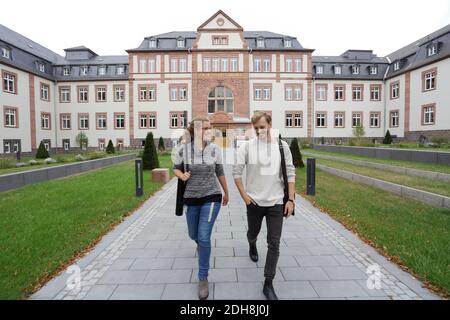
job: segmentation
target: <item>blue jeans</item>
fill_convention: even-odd
[[[199,258],[199,272],[198,274],[199,280],[207,280],[208,276],[211,251],[211,235],[213,227],[221,206],[221,203],[215,202],[209,202],[202,205],[196,206],[187,206],[186,216],[188,227],[189,237],[193,240],[197,242],[199,246],[199,250],[198,254]]]

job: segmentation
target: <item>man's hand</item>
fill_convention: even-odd
[[[288,201],[285,206],[284,214],[286,218],[288,218],[292,215],[294,208],[294,203],[290,201]]]
[[[246,193],[242,195],[242,197],[246,205],[250,205],[248,204],[252,203],[255,205],[256,205],[256,202]]]

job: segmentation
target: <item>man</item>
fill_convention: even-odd
[[[276,273],[276,268],[279,256],[279,247],[283,222],[283,216],[287,218],[292,214],[294,208],[295,186],[295,168],[292,161],[292,156],[288,144],[282,141],[286,161],[289,198],[283,213],[284,184],[281,168],[281,159],[278,139],[271,134],[272,123],[270,114],[257,111],[252,118],[252,124],[257,136],[242,144],[237,152],[237,160],[233,168],[233,178],[242,198],[247,206],[248,231],[247,236],[249,243],[249,254],[252,261],[256,262],[258,258],[256,242],[260,231],[263,218],[266,217],[268,249],[264,272],[265,281],[263,289],[264,295],[270,300],[278,300],[272,282]],[[246,184],[245,189],[242,180],[242,174],[246,167]]]

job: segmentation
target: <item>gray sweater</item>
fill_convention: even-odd
[[[216,194],[221,194],[221,189],[219,185],[217,177],[224,176],[224,172],[222,158],[222,151],[215,143],[208,143],[202,151],[193,144],[189,143],[187,144],[180,144],[175,151],[175,155],[173,168],[176,169],[183,170],[183,162],[188,163],[191,176],[187,181],[184,198],[201,198]],[[184,156],[184,151],[187,150],[187,157]]]

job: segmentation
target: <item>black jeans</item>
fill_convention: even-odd
[[[279,256],[279,252],[280,240],[282,231],[283,219],[282,204],[269,207],[263,207],[250,203],[247,207],[247,211],[248,229],[247,236],[249,243],[256,243],[261,227],[263,218],[266,217],[267,235],[267,240],[268,248],[264,272],[264,277],[273,281],[276,273],[276,268]]]

